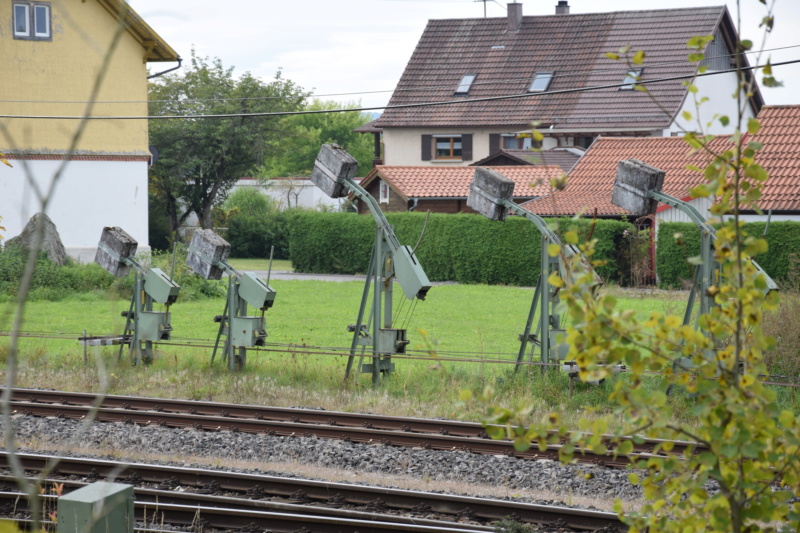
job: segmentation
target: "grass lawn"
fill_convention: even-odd
[[[309,353],[311,347],[349,347],[351,336],[345,327],[355,321],[363,285],[358,282],[272,281],[278,295],[274,307],[267,312],[268,343],[276,343],[259,352],[249,351],[246,371],[236,374],[229,373],[218,357],[212,366],[210,349],[195,344],[210,344],[218,329],[212,318],[223,311],[224,299],[178,302],[171,307],[174,345],[160,345],[153,365],[132,367],[127,353],[117,362],[118,347],[90,348],[90,365],[83,366],[83,351],[76,339],[85,330],[91,335],[119,334],[125,322],[119,314],[129,306],[127,301],[88,294],[58,302],[29,301],[23,331],[73,334],[68,340],[22,339],[19,386],[85,391],[100,391],[102,373],[96,364],[100,363],[110,375],[109,393],[200,399],[285,406],[323,407],[328,409],[430,417],[474,417],[457,400],[462,389],[478,392],[491,385],[504,405],[533,403],[532,418],[540,418],[556,410],[566,421],[576,421],[583,407],[599,407],[597,416],[607,416],[606,399],[611,385],[576,385],[572,397],[568,392],[568,380],[561,372],[514,372],[514,365],[495,362],[514,362],[533,292],[531,288],[472,285],[445,285],[432,288],[425,302],[419,302],[413,315],[407,316],[408,303],[398,290],[395,305],[404,304],[404,310],[395,316],[407,324],[409,348],[441,359],[396,359],[397,370],[379,389],[372,389],[368,374],[344,382],[346,355]],[[660,293],[642,296],[619,291],[619,304],[644,318],[654,311],[682,313],[684,294]],[[8,331],[9,304],[2,304],[0,330]],[[470,352],[453,362],[448,352]],[[6,339],[0,338],[0,355],[4,355]],[[685,403],[688,413],[689,401],[678,396],[673,401]],[[649,386],[658,387],[657,376]]]
[[[235,269],[246,271],[266,271],[269,267],[269,259],[251,259],[229,259],[228,261]],[[292,271],[292,265],[290,260],[280,259],[274,259],[272,265],[273,270],[284,271]]]

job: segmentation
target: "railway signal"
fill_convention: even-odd
[[[701,236],[700,257],[701,261],[696,266],[687,304],[684,314],[683,325],[689,325],[694,311],[695,301],[699,299],[699,310],[695,324],[697,328],[700,315],[707,314],[714,305],[714,291],[709,289],[719,284],[721,275],[720,264],[714,259],[716,231],[693,205],[661,192],[666,172],[635,159],[619,161],[612,194],[612,203],[641,217],[655,214],[659,202],[675,208],[681,212],[698,227]],[[778,289],[777,284],[754,260],[750,259],[754,267],[764,276],[766,282],[765,293]],[[691,358],[680,358],[675,363],[674,368],[691,368]]]
[[[379,385],[382,375],[387,375],[394,371],[395,366],[391,359],[393,354],[404,353],[407,343],[406,330],[393,327],[393,281],[398,282],[408,300],[424,300],[431,285],[425,272],[411,248],[400,244],[376,199],[354,181],[357,161],[339,145],[325,143],[318,154],[312,174],[311,181],[333,199],[343,197],[351,193],[367,206],[376,223],[375,238],[356,322],[347,328],[354,333],[344,379],[350,376],[358,348],[362,346],[362,355],[359,359],[358,367],[361,372],[371,374],[373,385]],[[372,363],[363,363],[363,352],[370,348]],[[371,289],[372,295],[369,313],[367,309]]]
[[[467,202],[467,206],[491,220],[504,221],[509,212],[522,216],[534,224],[541,235],[540,271],[524,331],[519,337],[520,343],[515,370],[518,371],[530,346],[530,360],[533,360],[535,348],[539,347],[540,361],[545,364],[564,360],[570,348],[565,342],[558,342],[558,336],[565,337],[562,319],[556,309],[559,302],[559,289],[550,285],[548,278],[553,273],[558,273],[563,280],[568,283],[573,279],[570,258],[576,255],[580,256],[580,251],[576,246],[562,243],[558,235],[550,229],[543,218],[524,209],[512,201],[515,183],[495,170],[483,167],[476,167]],[[586,270],[593,272],[595,279],[593,289],[599,288],[603,283],[586,259],[582,257],[581,262]],[[559,253],[551,257],[548,249],[552,245],[558,246]],[[535,332],[531,332],[538,310],[538,322]]]
[[[214,320],[219,323],[219,327],[212,355],[213,364],[222,335],[226,337],[221,357],[231,371],[245,369],[247,348],[265,345],[267,335],[265,327],[265,311],[274,305],[276,291],[269,286],[269,276],[266,283],[251,272],[241,273],[227,262],[230,251],[230,244],[211,230],[196,230],[193,235],[186,263],[196,273],[209,280],[219,280],[225,272],[228,276],[228,287],[225,307],[222,315],[216,316]],[[248,304],[259,311],[261,315],[253,316],[248,315]],[[272,252],[270,253],[269,273],[272,266]]]
[[[127,275],[132,268],[135,272],[133,294],[129,309],[121,314],[127,319],[120,342],[120,358],[126,343],[133,357],[133,364],[150,363],[153,357],[153,342],[170,340],[172,331],[169,308],[177,299],[181,287],[158,268],[147,268],[134,258],[138,245],[136,240],[119,227],[104,227],[94,260],[114,276],[121,277]],[[166,310],[162,312],[153,310],[154,303],[164,304]]]

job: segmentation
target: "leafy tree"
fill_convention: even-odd
[[[151,189],[162,198],[170,223],[170,229],[173,233],[192,212],[196,213],[204,229],[212,226],[211,208],[223,198],[238,179],[253,171],[271,154],[269,150],[286,151],[285,122],[276,117],[240,117],[232,118],[180,119],[150,119],[150,141],[159,151],[159,158],[151,171]],[[280,71],[267,83],[247,72],[237,78],[233,74],[233,67],[225,68],[220,59],[199,58],[193,50],[190,65],[183,73],[164,76],[150,84],[151,115],[205,115],[294,111],[301,109],[307,95],[294,83],[281,77]]]
[[[708,152],[714,159],[702,172],[706,182],[691,191],[695,197],[716,197],[711,212],[719,225],[713,259],[720,264],[721,280],[708,291],[715,305],[698,319],[698,328],[683,324],[681,317],[653,313],[647,321],[639,322],[632,311],[621,309],[611,294],[595,299],[591,293],[592,276],[588,272],[570,287],[555,273],[548,282],[558,288],[571,322],[565,338],[584,382],[610,378],[610,367],[623,363],[629,372],[615,380],[610,398],[614,418],[622,422],[610,438],[605,438],[606,419],[584,420],[578,432],[570,434],[554,412],[548,421],[528,426],[523,422],[526,411],[494,406],[490,390],[481,399],[490,404],[485,413],[486,430],[495,437],[510,436],[519,450],[564,441],[560,454],[567,460],[584,449],[628,456],[634,444],[622,435],[642,436],[686,440],[697,443],[679,456],[669,454],[672,445],[667,441],[655,447],[653,457],[635,461],[639,472],[630,474],[629,480],[642,486],[646,502],[639,511],[624,513],[619,501],[616,508],[631,531],[729,531],[737,533],[766,530],[797,531],[800,526],[800,420],[794,412],[780,408],[775,392],[761,382],[767,372],[763,356],[775,343],[762,332],[763,312],[777,307],[777,293],[766,294],[766,280],[747,258],[767,251],[765,239],[745,234],[738,215],[742,209],[756,209],[768,173],[754,161],[762,145],[747,138],[760,130],[757,119],[744,120],[744,97],[753,87],[739,68],[738,127],[725,151],[713,153],[708,145],[712,137],[688,133],[685,138],[692,149]],[[677,402],[666,395],[667,386],[681,387],[691,396],[691,416],[677,416]],[[702,61],[706,37],[689,40],[691,61]],[[651,372],[660,372],[662,389],[653,390]],[[577,232],[564,233],[564,241],[577,245]],[[580,247],[590,257],[594,251],[593,241]],[[753,44],[741,40],[738,51],[745,51]],[[673,365],[683,358],[692,361],[690,366]],[[633,62],[642,63],[645,55],[637,51]],[[770,13],[764,19],[764,27],[772,28]],[[767,85],[777,83],[766,70]],[[581,268],[576,254],[573,269]],[[717,117],[724,125],[731,118]]]
[[[359,173],[365,175],[371,170],[374,152],[372,136],[354,132],[354,129],[371,121],[371,115],[354,111],[286,116],[282,121],[282,126],[287,133],[287,138],[270,140],[272,146],[271,155],[259,171],[260,175],[268,177],[277,177],[310,176],[321,145],[327,143],[335,143],[344,147],[358,162]],[[359,102],[353,102],[342,104],[332,101],[323,101],[315,99],[303,109],[309,111],[345,109],[361,107]],[[292,150],[279,150],[280,146],[290,145]]]

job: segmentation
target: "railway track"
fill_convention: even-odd
[[[134,485],[137,519],[184,526],[197,525],[200,518],[204,527],[226,529],[265,528],[274,531],[298,531],[305,527],[312,531],[366,531],[453,532],[480,532],[493,530],[490,524],[509,516],[519,522],[569,528],[580,531],[622,528],[616,514],[604,512],[473,497],[328,482],[254,474],[72,457],[59,457],[35,454],[16,454],[27,473],[38,472],[57,461],[49,482],[69,481],[67,488],[76,488],[85,482],[107,479]],[[12,505],[16,517],[21,512],[19,495],[10,489],[13,479],[6,474],[0,477],[0,508],[7,514]],[[0,451],[0,466],[8,467],[9,453]],[[423,517],[432,514],[442,519],[432,520]]]
[[[524,452],[516,451],[510,440],[493,440],[488,438],[481,424],[459,421],[398,417],[308,409],[284,408],[263,406],[110,395],[104,397],[96,409],[96,420],[106,422],[117,422],[219,431],[223,430],[270,434],[281,436],[315,436],[319,438],[340,439],[356,442],[442,450],[457,450],[496,455],[500,454],[528,459],[558,459],[559,445],[551,445],[544,451],[534,448]],[[12,408],[16,413],[36,416],[81,419],[87,416],[98,398],[95,394],[31,389],[11,389]],[[666,441],[655,439],[632,440],[634,452],[628,457],[615,457],[612,453],[596,454],[589,452],[574,455],[578,461],[614,467],[627,467],[633,459],[651,457],[654,449]],[[670,454],[683,454],[688,448],[702,452],[701,447],[687,441],[674,441]]]

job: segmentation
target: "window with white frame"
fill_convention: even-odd
[[[50,4],[47,2],[27,2],[15,1],[13,4],[13,27],[15,39],[32,40],[52,40],[51,23],[51,17]]]
[[[379,194],[379,203],[389,203],[389,191],[390,189],[388,184],[384,181],[380,181]]]
[[[551,81],[554,76],[554,72],[537,72],[528,88],[528,92],[544,92],[548,90]]]
[[[475,74],[465,74],[461,79],[453,95],[467,95],[477,75]]]
[[[641,76],[643,69],[639,68],[636,68],[627,70],[626,75],[622,82],[624,84],[618,88],[620,90],[634,90],[637,82],[641,81]]]

